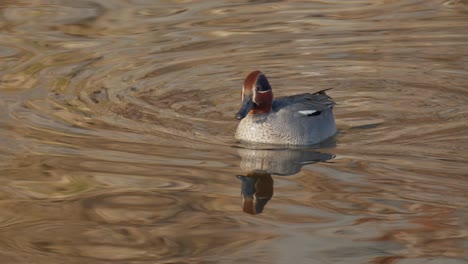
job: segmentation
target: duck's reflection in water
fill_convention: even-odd
[[[258,214],[262,212],[264,207],[273,195],[273,179],[270,174],[266,173],[254,173],[244,176],[240,175],[236,176],[242,181],[242,185],[241,190],[243,201],[243,211],[247,213],[254,214]]]
[[[303,165],[326,161],[334,158],[333,154],[319,152],[309,149],[239,149],[238,152],[242,159],[240,166],[246,175],[237,175],[237,178],[241,180],[242,184],[241,191],[243,202],[243,211],[250,214],[257,214],[261,213],[266,205],[273,195],[273,187],[274,183],[272,175],[285,176],[293,175],[299,173]]]

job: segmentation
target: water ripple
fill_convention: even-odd
[[[0,146],[0,238],[0,262],[5,263],[150,263],[263,262],[384,263],[463,262],[466,258],[466,227],[467,115],[467,8],[463,1],[448,0],[376,1],[354,0],[294,2],[288,1],[166,1],[162,3],[136,1],[43,1],[27,2],[5,1],[0,6]],[[335,113],[339,131],[334,146],[323,146],[326,163],[298,162],[304,150],[296,150],[281,164],[282,154],[264,155],[265,151],[238,150],[232,137],[237,123],[233,116],[237,109],[243,77],[254,68],[266,72],[277,96],[334,88],[329,93],[337,102]],[[242,184],[236,176],[253,167],[269,172],[274,194],[262,214],[254,216],[242,213]],[[275,165],[265,168],[265,158]]]

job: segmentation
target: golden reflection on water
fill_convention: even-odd
[[[465,263],[468,259],[468,178],[467,98],[468,8],[466,1],[446,0],[374,1],[164,1],[2,1],[0,5],[0,263],[9,263],[263,263]],[[339,132],[333,145],[323,145],[316,149],[282,150],[259,150],[237,145],[233,139],[242,77],[256,68],[268,74],[276,96],[307,92],[333,87],[329,94],[338,102],[335,113]]]

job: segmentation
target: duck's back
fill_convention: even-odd
[[[284,108],[291,109],[288,111],[300,111],[311,110],[322,111],[333,107],[335,104],[332,98],[325,93],[326,89],[312,94],[308,93],[301,94],[295,95],[276,98],[273,102],[272,108],[273,112],[277,112]]]

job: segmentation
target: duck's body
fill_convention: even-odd
[[[318,143],[332,136],[336,133],[336,129],[333,114],[334,101],[323,91],[312,94],[308,93],[278,98],[274,101],[271,89],[265,76],[259,71],[255,71],[248,75],[245,81],[242,94],[243,100],[243,106],[235,118],[242,119],[237,129],[235,137],[237,140],[246,142],[289,145],[309,145]]]

